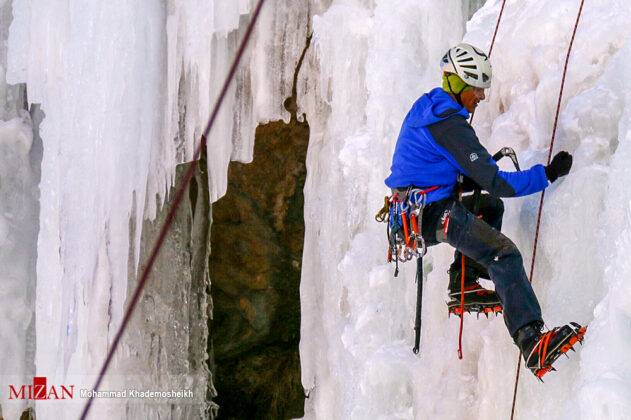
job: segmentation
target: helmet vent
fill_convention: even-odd
[[[490,61],[487,55],[481,50],[469,44],[461,43],[448,50],[441,60],[441,68],[444,73],[454,73],[461,77],[470,86],[486,89],[490,87],[492,76],[492,69]]]

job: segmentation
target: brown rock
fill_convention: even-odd
[[[304,230],[303,211],[303,190],[306,173],[305,163],[309,133],[308,123],[292,119],[289,124],[278,121],[259,126],[256,131],[254,161],[250,164],[231,163],[227,195],[213,205],[213,221],[211,239],[211,292],[214,304],[214,320],[212,330],[215,366],[214,379],[218,394],[216,401],[220,406],[218,419],[242,419],[259,418],[282,419],[303,416],[304,395],[300,380],[300,367],[298,353],[300,319],[299,288]]]

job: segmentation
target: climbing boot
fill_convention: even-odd
[[[495,291],[483,288],[478,282],[481,273],[475,268],[471,267],[465,267],[464,296],[464,305],[460,305],[462,296],[461,289],[462,282],[461,273],[461,268],[454,263],[449,270],[450,279],[448,296],[450,300],[447,303],[449,314],[453,314],[461,316],[463,312],[473,312],[478,314],[484,314],[488,317],[489,313],[501,313],[503,308],[500,300]]]
[[[570,350],[574,350],[573,346],[578,342],[582,343],[587,327],[571,322],[563,326],[554,328],[550,331],[542,332],[543,323],[538,322],[534,322],[523,327],[516,332],[514,336],[515,343],[519,348],[524,358],[526,366],[530,369],[537,378],[541,379],[547,372],[556,370],[551,366],[562,354],[566,354]]]

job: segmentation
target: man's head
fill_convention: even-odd
[[[489,88],[491,83],[492,69],[488,56],[483,52],[472,45],[461,43],[450,49],[443,57],[441,61],[441,68],[443,71],[443,89],[454,97],[460,105],[466,108],[469,112],[473,112],[477,106],[478,102],[485,99],[484,89]]]

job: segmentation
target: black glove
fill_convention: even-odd
[[[572,155],[565,151],[561,151],[554,156],[551,162],[545,169],[546,176],[551,183],[555,181],[558,177],[567,175],[571,169],[572,163]]]

